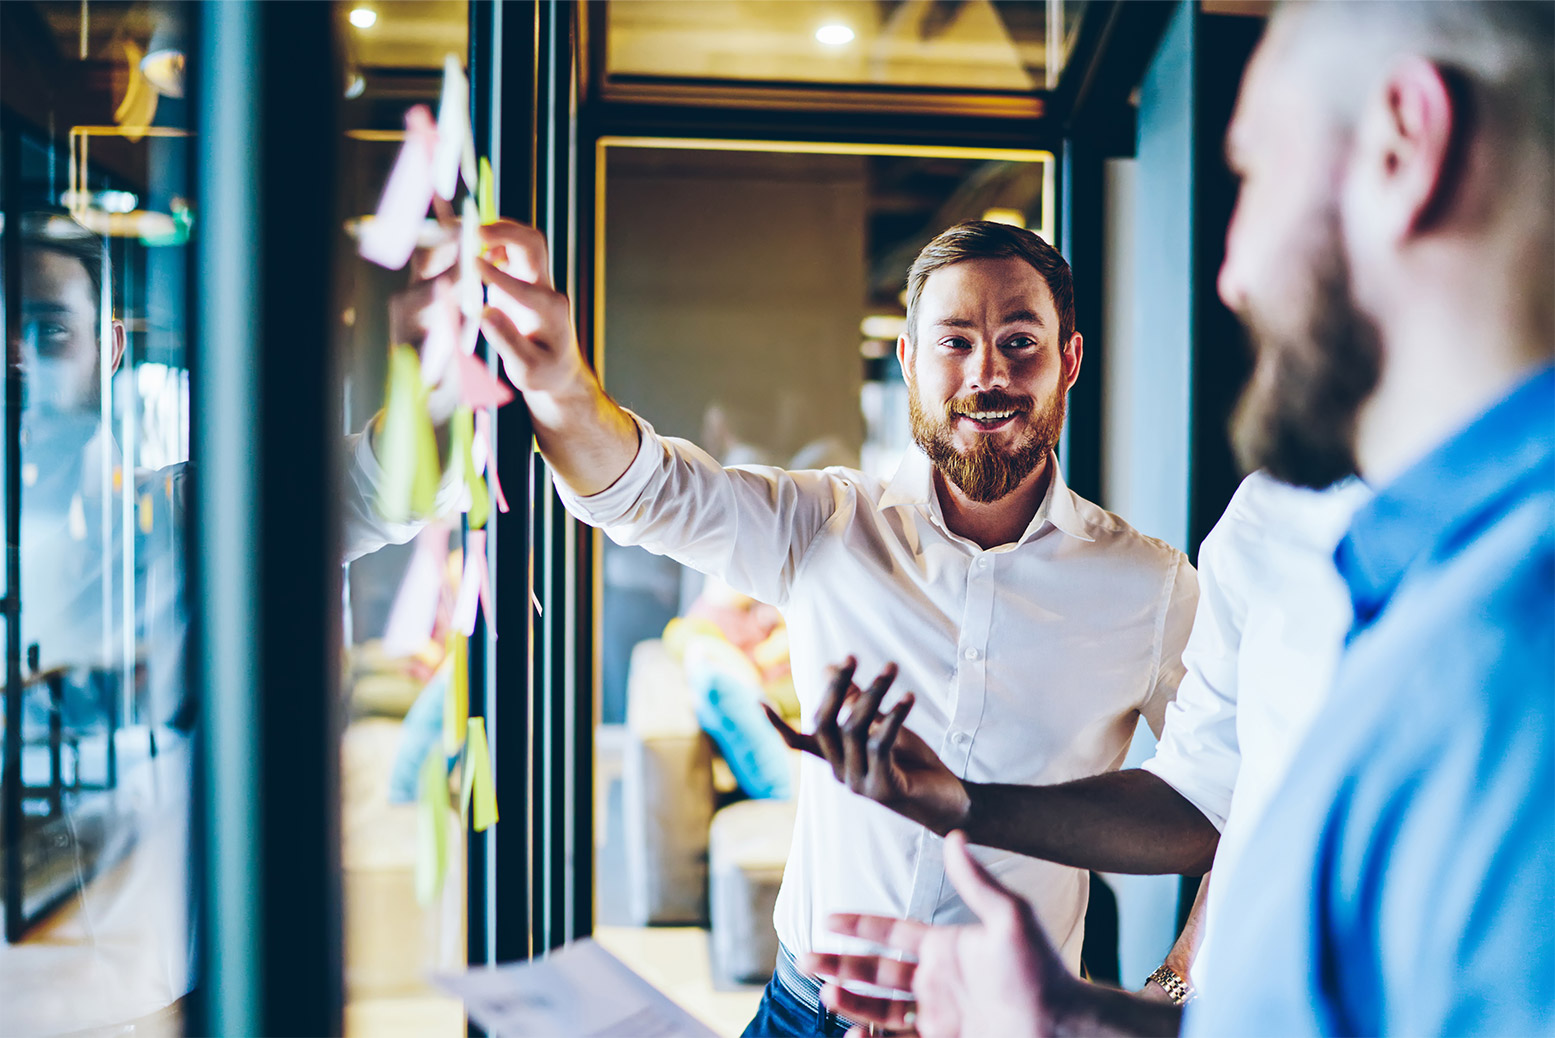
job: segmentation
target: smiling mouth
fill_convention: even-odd
[[[1015,410],[993,411],[958,412],[957,417],[981,431],[992,431],[1003,427],[1022,412]]]

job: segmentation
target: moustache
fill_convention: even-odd
[[[1013,411],[1023,414],[1029,413],[1036,403],[1031,396],[1012,394],[998,390],[976,392],[950,400],[946,405],[947,417],[952,418],[976,413]]]

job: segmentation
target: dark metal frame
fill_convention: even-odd
[[[342,81],[331,8],[322,4],[215,4],[199,8],[190,65],[197,143],[192,174],[202,214],[193,263],[198,280],[192,349],[194,488],[189,561],[193,582],[193,682],[201,701],[200,750],[204,920],[199,995],[185,1025],[192,1034],[339,1034],[343,1011],[339,790],[340,555],[337,507],[340,386],[330,328],[333,245],[340,225],[333,174],[338,143],[335,98]]]

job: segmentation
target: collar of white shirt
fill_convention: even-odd
[[[880,508],[915,507],[922,509],[936,526],[947,531],[940,502],[935,490],[933,464],[922,450],[916,447],[905,452],[897,471],[883,493],[880,502]],[[1028,526],[1016,544],[1024,544],[1048,523],[1069,536],[1088,542],[1094,540],[1076,506],[1074,493],[1067,487],[1055,454],[1049,451],[1048,462],[1052,473],[1047,492]]]

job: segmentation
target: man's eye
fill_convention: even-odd
[[[958,336],[954,336],[946,339],[942,340],[941,345],[948,349],[960,351],[970,349],[971,345],[967,339]]]
[[[1026,335],[1018,335],[1005,342],[1004,348],[1008,350],[1021,350],[1033,348],[1037,346],[1037,342],[1033,337]]]

